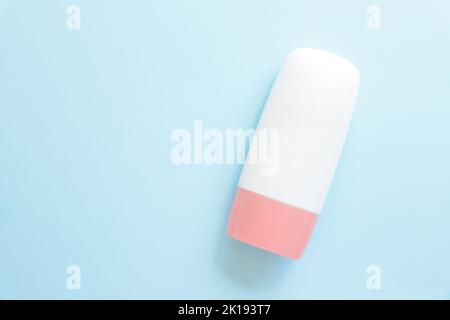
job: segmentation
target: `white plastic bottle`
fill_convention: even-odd
[[[297,49],[290,53],[275,82],[259,122],[255,135],[261,130],[277,132],[278,141],[272,145],[278,148],[270,151],[277,153],[279,165],[276,170],[268,175],[263,163],[245,164],[239,182],[228,224],[228,234],[233,238],[277,254],[295,259],[300,258],[308,242],[327,195],[344,143],[351,119],[359,85],[359,72],[353,64],[343,58],[330,53],[315,49]],[[254,152],[257,144],[254,137],[248,154]]]

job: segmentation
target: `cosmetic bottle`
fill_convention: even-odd
[[[250,144],[249,151],[238,184],[228,223],[228,236],[279,255],[294,259],[299,259],[306,247],[324,203],[334,175],[350,123],[359,85],[359,73],[356,67],[344,58],[321,50],[308,48],[295,50],[289,54],[275,81]],[[273,160],[277,158],[277,166],[270,171],[264,161],[249,162],[249,157],[260,154],[264,140]],[[263,131],[277,139],[261,139],[258,133]]]

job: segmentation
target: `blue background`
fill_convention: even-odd
[[[288,299],[311,298],[450,298],[450,1],[376,1],[381,9],[381,31],[366,28],[368,1],[231,0],[151,1],[1,1],[0,6],[0,298],[284,298]],[[324,209],[303,259],[293,262],[226,238],[226,222],[241,168],[237,165],[173,165],[170,159],[172,131],[177,128],[191,129],[193,120],[201,120],[206,128],[254,128],[272,83],[286,55],[298,46],[324,49],[346,57],[360,69],[361,86],[354,117],[344,151]],[[69,31],[66,26],[66,6],[73,3],[81,6],[81,31]],[[66,267],[72,264],[82,267],[81,291],[66,289]],[[382,290],[366,289],[366,267],[371,264],[380,265]]]

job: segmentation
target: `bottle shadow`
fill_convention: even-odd
[[[235,283],[247,287],[265,287],[269,286],[273,287],[278,285],[281,279],[286,272],[289,266],[289,261],[283,261],[286,259],[273,254],[229,238],[223,240],[220,246],[218,260],[220,269],[226,277]]]
[[[278,285],[292,264],[292,261],[288,259],[263,250],[231,238],[226,234],[229,211],[234,197],[234,192],[230,192],[229,203],[228,210],[222,213],[224,218],[218,229],[217,262],[218,268],[228,279],[237,284],[246,287],[268,287],[272,288]]]

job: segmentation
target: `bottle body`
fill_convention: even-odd
[[[276,79],[258,124],[256,132],[250,146],[248,157],[261,151],[261,140],[257,133],[261,130],[272,134],[277,140],[264,140],[270,142],[268,147],[272,159],[276,158],[277,166],[267,171],[267,164],[263,162],[246,163],[242,171],[228,226],[228,234],[232,237],[269,251],[292,258],[299,258],[304,249],[325,201],[345,140],[351,119],[359,85],[359,72],[349,61],[330,53],[314,49],[297,49],[290,53]]]

